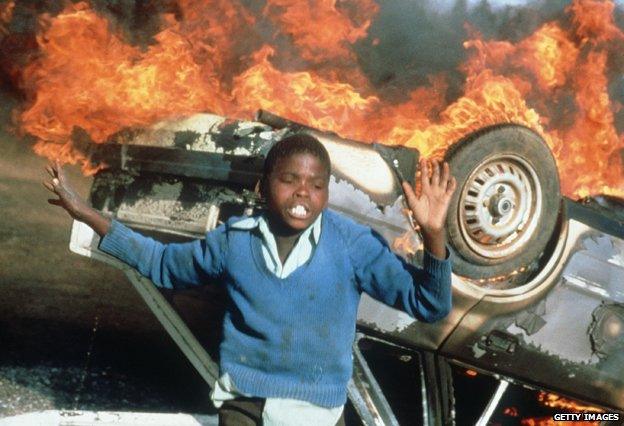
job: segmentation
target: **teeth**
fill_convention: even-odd
[[[290,213],[295,216],[303,217],[307,214],[307,210],[304,206],[300,205],[298,205],[290,209]]]

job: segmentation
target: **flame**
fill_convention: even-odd
[[[373,16],[378,12],[378,6],[370,0],[358,2],[352,2],[352,13],[357,16],[352,19],[343,11],[337,9],[336,0],[273,0],[267,4],[264,13],[280,26],[283,33],[292,35],[293,42],[299,49],[301,57],[306,60],[318,63],[339,60],[352,60],[356,58],[350,48],[353,43],[365,37]],[[331,31],[319,31],[319,24],[331,29]],[[361,21],[360,25],[354,25],[353,21]]]
[[[554,409],[558,412],[585,413],[603,413],[604,411],[596,407],[590,405],[584,404],[565,398],[553,393],[541,391],[537,395],[538,402],[544,406]],[[587,426],[600,424],[600,421],[554,421],[551,415],[550,417],[530,418],[521,419],[521,425],[526,426],[547,426],[568,425]]]
[[[270,46],[263,46],[254,56],[255,65],[234,80],[233,95],[243,111],[250,113],[259,108],[266,109],[278,114],[315,127],[325,129],[339,129],[351,120],[361,120],[364,113],[380,101],[375,97],[364,98],[349,84],[331,82],[309,72],[299,72],[285,73],[277,70],[268,59],[276,52]],[[293,110],[298,112],[293,115]]]
[[[615,25],[613,12],[615,6],[612,1],[587,0],[575,1],[567,8],[572,14],[572,22],[577,26],[577,35],[585,42],[597,43],[615,40],[620,40],[624,39],[624,33]]]
[[[542,418],[538,418],[522,419],[520,424],[523,426],[598,426],[601,422],[585,421],[556,421],[551,418],[553,417],[544,417]]]
[[[392,246],[393,251],[404,254],[409,255],[414,255],[420,247],[416,245],[416,241],[414,239],[414,232],[408,231],[401,236],[394,239]]]
[[[517,275],[527,270],[526,266],[523,266],[505,275],[496,276],[488,278],[484,278],[472,280],[480,285],[507,282],[512,278]]]
[[[517,408],[512,406],[513,407],[506,407],[503,412],[504,415],[512,417],[519,417],[519,413]]]
[[[546,90],[551,91],[564,85],[568,76],[572,70],[579,54],[579,49],[568,38],[565,32],[554,23],[547,23],[520,44],[521,55],[515,61],[516,66],[524,66],[533,73],[537,80],[540,90]]]
[[[482,40],[479,35],[475,33],[475,39],[465,42],[465,47],[475,49],[475,53],[464,66],[467,73],[476,73],[486,69],[493,69],[508,76],[524,96],[532,94],[531,98],[538,98],[541,91],[553,92],[553,90],[564,85],[568,76],[573,69],[576,60],[579,54],[579,50],[573,42],[569,39],[569,35],[555,23],[546,23],[531,35],[516,45],[507,42]]]
[[[468,370],[465,371],[466,376],[475,377],[479,374],[476,371],[468,369]]]
[[[299,122],[357,140],[415,147],[425,156],[441,156],[452,143],[487,125],[512,122],[530,127],[543,137],[555,156],[560,171],[563,194],[574,198],[600,193],[624,197],[623,134],[619,134],[614,123],[619,106],[609,95],[610,66],[622,55],[623,31],[614,23],[614,1],[574,0],[566,10],[566,19],[544,23],[534,33],[517,42],[488,40],[469,26],[470,39],[463,44],[468,55],[460,70],[466,75],[462,93],[449,103],[447,75],[430,75],[427,83],[406,94],[404,103],[392,102],[368,81],[358,65],[353,44],[376,46],[380,42],[366,35],[380,8],[371,0],[305,0],[269,0],[260,11],[236,1],[216,0],[177,0],[178,12],[161,14],[161,29],[145,49],[128,43],[123,34],[85,2],[71,4],[56,16],[42,16],[37,38],[38,54],[21,72],[21,85],[29,101],[16,115],[20,129],[38,139],[35,149],[39,154],[87,164],[76,146],[82,141],[101,143],[123,129],[149,126],[156,122],[204,111],[248,120],[257,109],[265,109]],[[9,8],[0,8],[2,18]]]
[[[560,396],[556,394],[540,391],[538,394],[538,401],[547,407],[567,410],[577,412],[586,412],[603,413],[603,410],[593,406],[589,405],[582,404],[566,398]]]

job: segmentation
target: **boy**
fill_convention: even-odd
[[[421,321],[435,321],[445,316],[451,308],[450,265],[445,245],[444,222],[456,181],[450,174],[448,164],[422,162],[421,194],[417,197],[408,183],[402,183],[409,207],[422,232],[425,248],[424,269],[413,267],[391,252],[386,243],[371,230],[327,209],[330,160],[327,151],[318,140],[308,134],[296,134],[282,140],[273,146],[266,158],[260,188],[268,204],[265,213],[246,218],[233,218],[207,234],[205,239],[182,244],[163,244],[142,236],[116,221],[112,221],[87,205],[69,186],[58,163],[47,168],[53,180],[44,185],[59,197],[48,201],[66,209],[72,217],[89,225],[101,236],[100,249],[126,262],[159,286],[173,288],[197,285],[215,280],[225,285],[228,299],[223,325],[223,340],[220,345],[220,375],[211,398],[219,408],[220,425],[254,424],[275,425],[293,424],[328,425],[341,424],[347,384],[352,372],[351,346],[354,339],[357,306],[362,291],[387,304],[403,310]]]

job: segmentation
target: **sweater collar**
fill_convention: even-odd
[[[271,232],[264,214],[244,218],[230,225],[235,229],[245,230],[258,229],[265,238],[269,235],[274,238],[274,236]],[[323,213],[321,213],[311,225],[301,234],[300,239],[312,237],[314,244],[318,244],[321,232],[321,226]]]

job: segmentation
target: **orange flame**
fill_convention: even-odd
[[[560,396],[556,394],[540,391],[537,396],[538,402],[547,407],[555,409],[559,412],[588,413],[603,413],[604,411],[596,407],[589,405],[580,403]],[[569,425],[585,426],[598,425],[600,421],[556,421],[551,417],[531,418],[521,419],[521,425],[526,426],[546,426]]]
[[[393,251],[407,255],[414,255],[420,247],[418,247],[414,238],[413,232],[409,231],[400,236],[394,239],[392,246]]]
[[[624,39],[624,33],[615,25],[613,13],[615,6],[612,1],[590,0],[584,0],[580,1],[575,1],[567,8],[572,14],[572,21],[577,28],[577,35],[581,38],[583,42],[589,42],[596,43],[614,40],[620,40]]]
[[[567,410],[577,412],[588,412],[601,413],[604,411],[594,406],[579,403],[569,399],[560,396],[556,394],[540,391],[538,395],[538,401],[547,407]]]
[[[518,409],[517,408],[512,406],[513,407],[506,407],[503,412],[504,415],[512,417],[518,417],[519,415]]]
[[[554,23],[547,23],[519,45],[521,53],[516,59],[517,66],[524,66],[534,74],[538,82],[539,90],[551,90],[564,86],[578,56],[580,50],[568,38],[565,32]]]
[[[623,170],[619,149],[624,146],[613,125],[614,119],[613,108],[607,90],[608,83],[605,71],[607,57],[605,52],[590,52],[587,58],[580,63],[572,83],[576,90],[576,101],[578,108],[573,126],[565,131],[561,132],[561,139],[567,142],[561,144],[560,155],[568,161],[560,164],[561,174],[570,175],[586,170],[595,170],[601,177],[600,183],[595,181],[595,177],[580,172],[575,178],[562,182],[562,191],[574,191],[581,197],[597,192],[616,195],[621,195]],[[587,141],[592,141],[590,150]]]
[[[318,1],[269,0],[259,15],[237,2],[222,0],[178,0],[179,13],[161,16],[162,28],[147,50],[131,45],[85,2],[70,5],[57,17],[43,16],[38,37],[39,56],[23,70],[21,81],[30,101],[17,117],[21,129],[37,138],[36,152],[74,162],[83,160],[71,141],[86,137],[95,142],[103,142],[124,128],[148,126],[158,121],[203,111],[247,119],[260,107],[305,124],[365,142],[375,141],[418,148],[424,156],[441,156],[449,145],[471,132],[488,125],[509,122],[526,125],[542,135],[557,159],[564,194],[575,198],[598,193],[624,196],[624,169],[621,156],[624,138],[614,126],[615,112],[620,107],[609,96],[609,64],[622,55],[623,33],[613,21],[614,1],[576,0],[566,9],[569,23],[547,22],[519,43],[486,39],[470,29],[471,39],[464,43],[469,56],[460,69],[466,74],[462,95],[451,103],[447,102],[448,83],[444,74],[429,76],[429,83],[413,90],[408,101],[398,104],[390,102],[369,83],[357,64],[353,43],[379,43],[365,38],[379,8],[372,0]],[[258,31],[266,31],[270,35],[259,38]],[[569,105],[562,119],[561,105]]]
[[[318,128],[327,129],[341,129],[344,124],[354,120],[362,120],[364,113],[372,108],[379,100],[374,97],[363,98],[350,84],[332,82],[321,78],[310,72],[298,72],[288,73],[279,71],[270,63],[269,59],[275,52],[270,46],[263,46],[254,56],[255,65],[234,79],[233,94],[242,111],[250,113],[259,108],[266,109]]]
[[[524,426],[598,426],[601,422],[585,421],[556,421],[551,418],[553,417],[545,417],[541,418],[535,418],[525,419],[521,420],[521,425]]]
[[[362,22],[356,27],[346,10],[339,10],[336,6],[336,0],[273,0],[267,4],[264,13],[280,25],[283,33],[292,35],[294,44],[299,47],[301,58],[317,63],[345,59],[354,60],[354,54],[349,47],[358,40],[365,37],[373,16],[377,13],[378,6],[370,0],[361,1],[353,5],[354,20]],[[328,31],[319,31],[319,24],[332,30]]]
[[[468,370],[465,371],[466,376],[475,377],[479,374],[476,371],[468,369]]]

